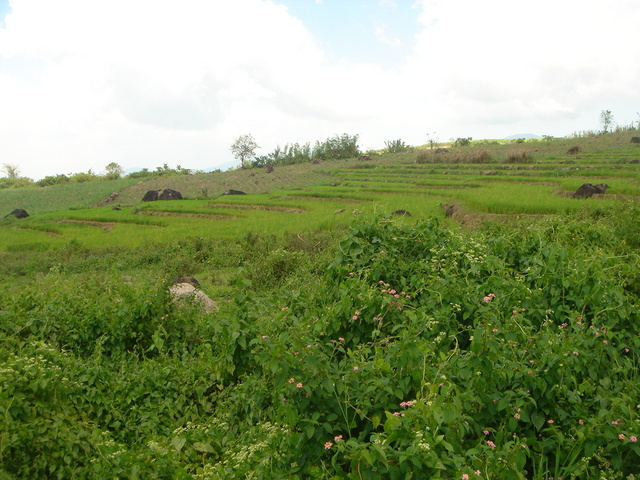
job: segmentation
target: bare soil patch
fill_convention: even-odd
[[[135,223],[115,222],[111,222],[91,221],[81,220],[65,219],[61,222],[70,223],[83,224],[98,227],[108,232],[112,230],[114,226],[119,225],[133,225],[149,227],[158,228],[163,228],[163,227],[156,225],[139,224]]]
[[[507,223],[527,219],[541,219],[546,217],[549,215],[541,214],[496,214],[480,212],[470,212],[456,207],[451,217],[463,226],[471,228],[476,228],[480,226],[485,222],[490,222]]]
[[[155,216],[174,217],[197,218],[203,218],[219,220],[235,220],[235,218],[231,216],[219,215],[213,215],[193,213],[166,212],[160,211],[140,211],[136,214],[140,215]]]
[[[300,200],[305,201],[303,200],[322,201],[330,201],[344,203],[361,203],[361,200],[349,198],[337,197],[325,197],[303,196],[283,196],[282,199],[293,200]]]
[[[260,205],[249,205],[227,204],[208,204],[204,207],[213,208],[229,208],[236,209],[255,210],[259,210],[274,211],[288,213],[305,213],[306,210],[297,208],[287,207],[268,206]]]
[[[66,219],[62,220],[62,222],[68,223],[83,224],[97,227],[101,228],[106,231],[111,231],[118,222],[110,222],[90,221]]]
[[[36,232],[45,234],[51,237],[60,237],[61,235],[57,233],[48,231],[41,230],[29,228],[9,227],[14,230],[22,230]]]

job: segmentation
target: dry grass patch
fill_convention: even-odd
[[[42,233],[47,235],[51,237],[60,237],[61,235],[57,233],[49,231],[32,228],[11,227],[8,227],[13,230],[18,230],[25,231]]]
[[[82,224],[101,228],[106,231],[111,231],[116,224],[117,226],[117,222],[108,222],[94,221],[82,220],[64,219],[60,221],[65,223]]]
[[[192,213],[179,213],[175,212],[153,211],[140,211],[136,214],[141,215],[153,216],[172,217],[201,218],[220,220],[235,220],[235,218],[231,216],[221,215],[215,215]]]
[[[345,203],[360,203],[363,201],[358,199],[339,197],[330,197],[308,196],[290,196],[288,195],[281,197],[282,199],[291,200],[303,201],[307,200],[314,201],[334,202]]]
[[[203,207],[214,208],[229,208],[234,209],[257,210],[274,211],[288,213],[305,213],[306,210],[297,208],[289,207],[266,206],[264,205],[252,205],[230,204],[207,204]]]
[[[125,225],[130,226],[130,225],[147,227],[160,228],[164,228],[160,225],[146,224],[141,224],[125,222],[110,222],[102,221],[86,220],[66,219],[62,219],[61,222],[65,223],[80,224],[98,227],[108,232],[112,230],[114,226],[119,225]]]
[[[507,224],[521,221],[525,219],[536,220],[549,216],[545,214],[524,214],[520,213],[516,214],[498,214],[465,210],[456,205],[451,217],[462,226],[473,229],[477,228],[487,222]]]

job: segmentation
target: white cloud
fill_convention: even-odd
[[[108,2],[23,0],[14,4],[0,35],[0,149],[3,163],[19,164],[23,174],[36,179],[50,174],[102,169],[113,160],[126,168],[181,164],[188,168],[207,168],[233,160],[228,148],[238,134],[253,133],[265,154],[279,143],[320,140],[337,133],[360,134],[364,148],[382,147],[385,140],[400,138],[412,144],[425,143],[427,134],[435,131],[442,140],[458,136],[504,136],[516,132],[562,135],[581,129],[597,128],[600,109],[611,109],[617,121],[634,120],[640,96],[637,86],[640,82],[640,48],[635,32],[640,20],[640,6],[633,0],[624,0],[607,4],[582,0],[515,2],[507,0],[422,0],[413,4],[422,26],[405,61],[393,70],[373,64],[336,62],[325,55],[318,40],[286,8],[268,0],[184,0],[178,4],[164,0],[112,0]],[[377,41],[396,42],[380,24]],[[322,8],[341,8],[329,3]]]
[[[284,8],[261,0],[237,0],[233,2],[183,1],[177,8],[173,2],[112,0],[108,2],[22,0],[7,18],[7,30],[0,30],[0,56],[7,58],[37,58],[47,66],[32,82],[20,82],[14,68],[0,69],[0,96],[3,106],[0,121],[4,133],[1,139],[12,162],[26,165],[22,173],[37,177],[62,171],[83,170],[95,157],[106,157],[112,149],[122,156],[121,142],[124,131],[131,150],[128,158],[145,155],[153,150],[147,142],[156,143],[158,150],[151,158],[138,158],[139,163],[162,164],[168,157],[181,158],[184,165],[193,157],[199,169],[230,160],[228,153],[222,158],[214,157],[215,143],[197,154],[192,144],[180,145],[182,151],[167,152],[164,146],[169,137],[183,138],[181,131],[199,131],[204,145],[217,137],[231,119],[236,119],[238,132],[258,126],[253,119],[259,116],[250,108],[261,105],[274,110],[274,102],[282,100],[305,110],[299,99],[307,100],[308,108],[326,108],[311,85],[322,61],[322,54],[300,22],[289,16]],[[71,146],[91,148],[90,137],[101,137],[103,153],[83,151]],[[54,143],[52,148],[27,147],[13,140],[31,138],[30,144]],[[47,149],[56,162],[39,163]],[[245,118],[238,118],[238,111],[246,111]],[[109,161],[123,161],[118,158],[104,158]],[[219,142],[232,142],[226,137]]]
[[[382,43],[394,47],[400,46],[404,43],[400,39],[396,38],[390,38],[388,35],[388,26],[384,24],[377,24],[374,30],[376,38]]]
[[[600,2],[579,0],[519,2],[517,9],[510,0],[488,0],[482,3],[459,0],[443,1],[424,1],[421,19],[424,29],[418,38],[410,66],[415,75],[423,74],[428,77],[427,83],[434,93],[453,102],[454,107],[467,110],[468,119],[477,122],[511,122],[518,118],[531,120],[567,117],[596,101],[603,102],[632,97],[640,99],[633,91],[640,79],[640,66],[630,59],[640,58],[640,45],[634,39],[640,17],[640,6],[635,2],[615,2],[605,5]]]

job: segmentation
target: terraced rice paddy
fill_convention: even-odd
[[[640,197],[640,148],[620,134],[606,146],[590,138],[581,139],[580,153],[572,155],[565,152],[571,140],[500,145],[489,144],[466,148],[450,148],[444,154],[428,149],[411,149],[395,154],[371,155],[367,159],[278,167],[271,173],[258,169],[157,179],[133,184],[119,183],[121,189],[113,202],[104,203],[105,187],[90,189],[85,185],[79,185],[87,199],[96,192],[89,206],[53,210],[40,206],[42,212],[20,221],[5,220],[1,228],[0,250],[27,250],[57,248],[74,239],[89,247],[103,247],[116,244],[137,245],[190,236],[236,238],[252,231],[283,233],[348,226],[354,215],[387,215],[402,208],[412,214],[398,221],[411,222],[424,217],[444,217],[443,203],[457,205],[454,220],[467,225],[477,224],[477,219],[504,219],[510,216],[559,214],[587,209],[611,210]],[[142,203],[141,199],[146,189],[173,188],[181,191],[186,200]],[[604,194],[585,200],[570,199],[572,193],[585,182],[608,184],[611,188]],[[219,195],[228,188],[246,191],[248,195]],[[52,196],[45,187],[31,194]],[[13,206],[21,203],[12,197]]]

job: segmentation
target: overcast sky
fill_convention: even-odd
[[[38,179],[46,175],[86,172],[103,173],[106,165],[114,161],[127,170],[170,165],[206,171],[234,160],[229,148],[238,135],[252,134],[266,155],[278,144],[315,142],[340,133],[359,134],[362,149],[382,148],[386,140],[401,139],[412,146],[459,137],[498,138],[525,133],[565,136],[577,131],[600,129],[600,111],[611,110],[616,124],[627,125],[640,119],[640,0],[209,0],[0,0],[0,164],[18,165],[23,176]]]

